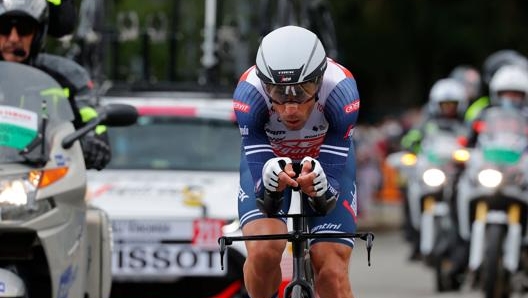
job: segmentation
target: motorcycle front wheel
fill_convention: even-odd
[[[502,247],[506,232],[505,226],[491,224],[487,227],[486,234],[486,249],[482,269],[482,287],[486,298],[506,298],[510,297],[510,273],[504,268],[502,259],[503,251]]]

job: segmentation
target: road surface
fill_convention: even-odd
[[[372,266],[368,268],[364,241],[357,240],[350,266],[350,273],[352,284],[354,294],[356,298],[419,298],[448,298],[452,297],[463,298],[483,297],[483,294],[471,290],[465,285],[461,292],[441,293],[443,294],[435,293],[434,288],[434,278],[433,271],[420,262],[411,262],[407,260],[409,253],[409,246],[404,240],[400,231],[389,231],[385,232],[377,231],[371,256]]]

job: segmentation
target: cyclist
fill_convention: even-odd
[[[93,97],[93,85],[86,71],[79,65],[71,60],[58,56],[40,53],[46,37],[48,25],[49,8],[46,0],[23,0],[0,3],[0,60],[27,64],[43,71],[56,79],[65,89],[75,115],[74,126],[78,128],[98,115],[96,110],[89,105]],[[111,153],[105,126],[98,126],[95,132],[90,132],[81,139],[82,147],[87,168],[101,170],[110,160]]]
[[[298,187],[309,197],[306,209],[326,216],[311,217],[308,221],[311,232],[342,232],[353,233],[356,229],[356,206],[355,159],[351,138],[354,126],[357,119],[360,101],[355,79],[347,69],[327,57],[321,41],[312,31],[296,26],[285,26],[272,31],[263,38],[256,55],[256,65],[250,68],[242,75],[234,92],[234,107],[242,138],[240,174],[239,215],[244,235],[287,233],[285,218],[267,218],[270,213],[284,213],[288,211],[291,187]],[[315,286],[320,297],[353,297],[348,274],[348,268],[354,242],[349,239],[318,239],[310,242],[310,253],[315,273]],[[247,290],[252,298],[273,298],[281,281],[280,262],[287,240],[270,241],[246,242],[248,254],[244,267],[244,276]],[[297,179],[292,168],[292,163],[302,163],[302,171]]]

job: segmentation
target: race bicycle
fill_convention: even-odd
[[[292,218],[291,230],[284,234],[253,235],[249,236],[223,236],[219,238],[221,266],[222,270],[224,269],[223,260],[227,247],[237,241],[286,240],[292,244],[292,253],[293,271],[291,280],[284,289],[284,298],[316,298],[315,293],[312,268],[310,259],[308,239],[315,239],[344,238],[359,238],[366,241],[367,257],[368,265],[371,266],[370,253],[373,245],[374,235],[372,232],[349,233],[309,233],[306,218],[312,216],[323,216],[317,214],[313,215],[309,215],[304,212],[303,207],[302,200],[306,196],[298,189],[292,189],[292,198],[290,206],[293,206],[287,214],[281,214],[269,215],[269,217]]]

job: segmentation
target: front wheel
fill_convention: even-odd
[[[503,265],[502,253],[503,239],[504,241],[506,231],[505,227],[500,225],[488,225],[486,233],[486,246],[485,257],[482,269],[482,287],[486,298],[506,298],[510,297],[510,275]]]
[[[289,297],[294,298],[312,298],[304,289],[301,285],[295,285],[292,290],[291,296]]]

